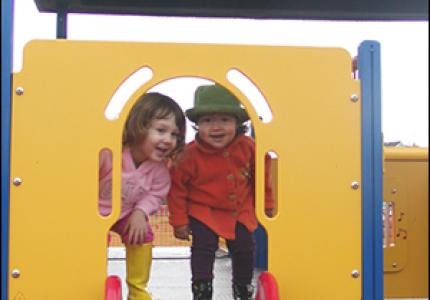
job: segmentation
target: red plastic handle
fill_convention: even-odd
[[[114,275],[112,275],[107,277],[105,284],[105,300],[122,300],[121,280],[118,276]]]
[[[276,280],[272,274],[268,272],[263,272],[259,275],[258,282],[257,291],[255,300],[279,300],[279,293],[277,284]]]

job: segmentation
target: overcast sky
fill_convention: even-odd
[[[382,89],[382,127],[385,141],[401,141],[408,145],[414,144],[428,148],[428,105],[429,99],[428,86],[428,59],[429,53],[428,22],[333,22],[311,21],[260,20],[218,19],[139,17],[89,15],[70,14],[68,22],[68,38],[76,40],[105,40],[163,42],[180,42],[236,44],[342,47],[348,50],[352,56],[356,55],[358,46],[364,40],[377,40],[381,45]],[[14,71],[20,71],[22,63],[22,51],[25,43],[33,39],[56,39],[56,18],[54,14],[38,12],[33,0],[15,0],[14,48]],[[175,97],[176,93],[185,101],[184,109],[192,105],[192,95],[195,87],[199,82],[184,78],[187,84],[179,84],[171,83],[166,85],[169,94]]]

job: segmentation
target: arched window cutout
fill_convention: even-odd
[[[168,79],[159,83],[148,90],[148,92],[158,92],[168,96],[175,100],[181,107],[185,111],[193,107],[194,105],[194,100],[195,90],[201,85],[210,85],[216,83],[213,81],[205,78],[194,76],[182,76]],[[195,139],[195,135],[194,124],[186,117],[186,141],[187,143]]]
[[[98,206],[98,215],[105,217],[109,216],[112,212],[112,168],[113,164],[112,153],[111,149],[107,148],[102,148],[99,153],[98,176],[98,196],[97,200]],[[110,203],[110,206],[107,205]]]
[[[153,72],[151,68],[145,66],[139,69],[130,75],[120,86],[116,91],[110,100],[104,112],[105,116],[108,120],[114,120],[118,118],[122,110],[127,102],[135,91],[140,87],[147,82],[153,78]]]
[[[260,91],[250,79],[241,72],[235,69],[230,69],[227,73],[227,79],[240,90],[246,96],[253,106],[259,117],[263,123],[269,123],[272,119],[272,112],[266,100]]]
[[[265,184],[271,184],[273,200],[274,200],[274,208],[265,207],[265,213],[267,217],[272,218],[276,217],[278,213],[278,195],[277,191],[278,183],[278,156],[276,152],[272,151],[266,152],[265,164],[266,180]]]

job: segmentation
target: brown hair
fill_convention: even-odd
[[[185,116],[180,106],[171,98],[165,95],[158,93],[152,92],[141,95],[132,108],[128,116],[124,127],[122,145],[133,146],[142,141],[146,138],[148,129],[153,119],[164,119],[174,115],[176,125],[179,131],[177,143],[175,148],[170,155],[170,157],[176,157],[183,149],[185,145]]]

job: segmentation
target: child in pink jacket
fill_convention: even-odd
[[[256,228],[254,174],[255,149],[253,139],[244,135],[246,127],[242,124],[250,118],[235,96],[218,84],[198,87],[195,93],[194,107],[186,111],[187,117],[196,124],[197,133],[194,141],[187,145],[182,158],[171,170],[172,186],[168,196],[168,205],[170,214],[169,221],[174,228],[175,238],[188,239],[192,234],[191,262],[193,299],[200,300],[212,299],[213,266],[219,237],[224,238],[232,258],[233,276],[233,299],[250,300],[253,293],[252,280],[254,265],[254,245],[253,232]],[[270,168],[266,169],[266,214],[272,217],[274,205],[270,180]]]
[[[123,138],[121,196],[121,213],[118,221],[112,226],[111,230],[121,235],[122,240],[126,247],[126,271],[128,290],[128,300],[146,300],[151,298],[146,289],[151,266],[153,233],[147,217],[159,209],[161,201],[165,199],[171,184],[169,172],[166,163],[167,159],[179,153],[184,148],[185,118],[181,109],[175,101],[164,95],[157,93],[147,93],[140,97],[131,110],[124,127]],[[102,150],[100,154],[99,185],[99,210],[102,215],[107,215],[111,212],[112,186],[112,161],[109,150]]]

